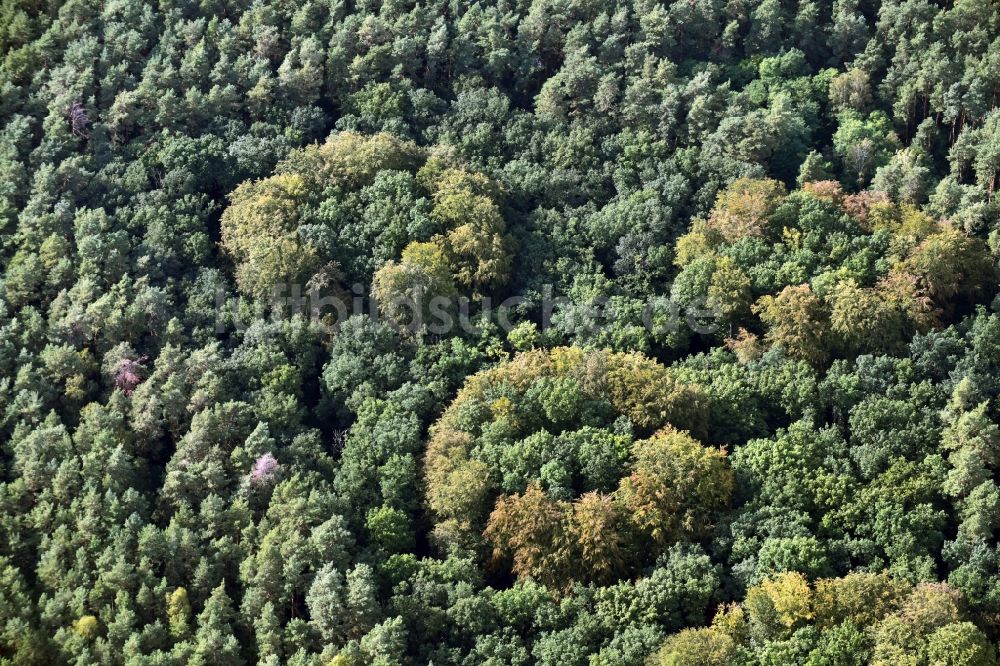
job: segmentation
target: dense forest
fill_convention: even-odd
[[[990,666],[1000,664],[1000,196],[1000,7],[995,0],[199,0],[0,0],[0,664],[161,666],[626,665]]]

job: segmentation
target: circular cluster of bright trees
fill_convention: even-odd
[[[426,458],[427,497],[436,524],[434,534],[439,543],[491,550],[495,563],[509,564],[515,574],[563,587],[575,581],[606,583],[628,575],[647,563],[655,547],[708,534],[715,514],[728,505],[734,481],[723,449],[705,445],[695,437],[704,431],[708,400],[698,387],[675,380],[664,366],[641,355],[565,348],[524,352],[506,364],[472,376],[432,430]]]

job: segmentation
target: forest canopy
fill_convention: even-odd
[[[1000,5],[984,0],[676,0],[344,3],[339,0],[0,0],[0,664],[354,666],[368,665],[985,665],[1000,663],[1000,197]]]

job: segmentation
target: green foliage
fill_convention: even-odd
[[[390,506],[384,506],[377,509],[370,510],[366,519],[366,527],[373,541],[390,552],[408,552],[414,548],[414,539],[411,529],[409,517],[403,512]]]
[[[995,664],[1000,612],[1000,322],[998,297],[1000,133],[1000,13],[995,2],[776,1],[550,2],[106,2],[0,1],[0,664],[372,664],[637,666],[641,664]]]
[[[961,594],[945,585],[919,584],[915,586],[883,575],[853,574],[840,579],[817,579],[814,587],[799,573],[786,573],[766,580],[749,590],[741,607],[720,610],[710,627],[686,630],[670,635],[652,658],[654,663],[671,664],[691,663],[728,664],[738,657],[766,663],[791,655],[810,665],[842,664],[937,663],[995,663],[995,649],[980,629],[965,619],[960,607]],[[744,613],[748,632],[742,631]]]
[[[828,357],[828,315],[822,301],[805,284],[796,287],[788,286],[776,296],[764,296],[754,307],[764,323],[768,326],[767,339],[770,343],[787,351],[790,356],[818,365],[824,363]]]
[[[382,267],[374,276],[372,288],[380,307],[380,312],[398,327],[418,332],[425,326],[434,327],[446,325],[454,307],[454,300],[458,293],[445,256],[441,249],[433,243],[419,243],[413,242],[406,247],[398,264],[391,261]]]
[[[669,638],[651,659],[651,663],[661,666],[724,666],[730,663],[736,647],[732,638],[711,628],[698,628],[696,629],[687,629]]]
[[[325,144],[313,145],[293,153],[280,163],[274,176],[240,185],[231,195],[229,207],[223,212],[221,245],[236,264],[237,285],[246,293],[263,299],[276,288],[290,291],[296,284],[301,291],[340,279],[368,284],[377,270],[374,288],[380,301],[413,296],[415,274],[434,285],[433,295],[450,296],[452,279],[476,295],[502,284],[509,278],[510,240],[505,236],[506,224],[495,201],[498,191],[485,176],[450,166],[413,144],[386,134],[367,136],[346,132],[332,135]],[[430,256],[438,245],[441,256]],[[401,265],[393,262],[404,251]],[[390,318],[399,316],[387,307]]]
[[[707,449],[688,434],[668,427],[645,440],[633,441],[633,426],[648,431],[671,421],[692,426],[703,410],[698,389],[673,380],[661,365],[639,356],[563,349],[522,353],[508,364],[472,377],[433,429],[426,462],[428,497],[439,522],[438,537],[445,543],[474,538],[479,531],[493,547],[494,560],[511,559],[514,573],[558,586],[581,580],[612,582],[646,559],[642,543],[670,544],[683,537],[707,537],[713,516],[728,503],[732,483],[723,452]],[[657,395],[644,390],[648,385],[657,385]],[[587,424],[580,430],[571,429],[573,422]]]
[[[839,114],[837,130],[833,138],[833,149],[841,161],[843,172],[854,179],[858,185],[865,185],[878,168],[888,162],[890,153],[900,142],[893,131],[890,121],[882,112],[876,111],[866,117],[851,108]]]
[[[668,428],[647,440],[636,443],[633,452],[635,460],[632,474],[624,480],[621,489],[623,500],[633,521],[657,543],[673,542],[681,534],[703,536],[711,526],[711,515],[728,504],[732,489],[732,478],[726,465],[724,451],[707,449],[685,434]]]

